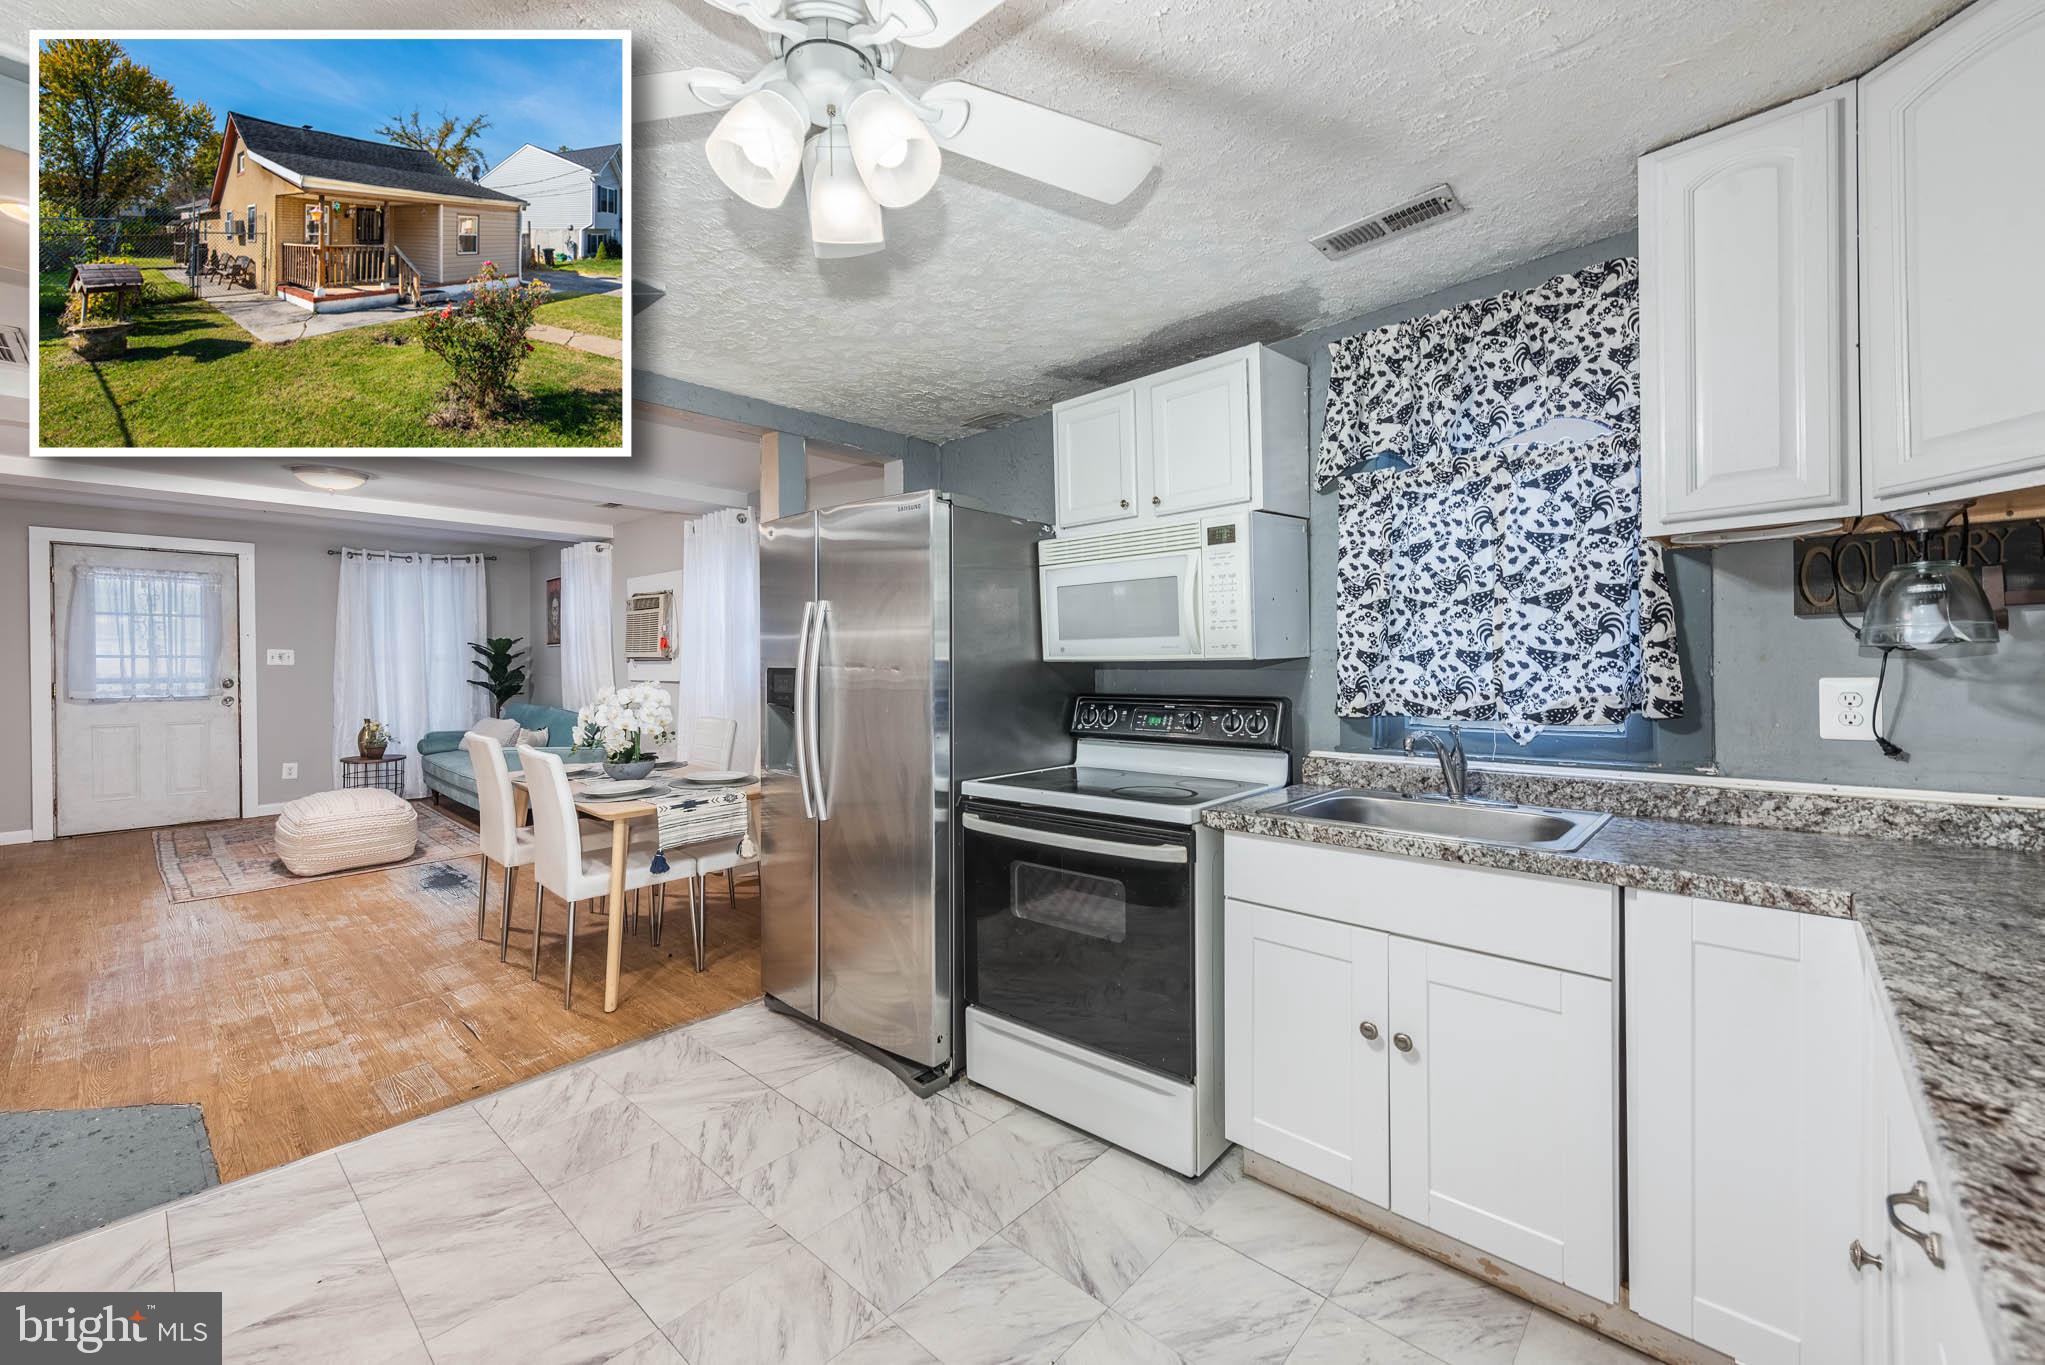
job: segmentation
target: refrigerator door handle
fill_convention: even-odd
[[[828,600],[819,599],[816,603],[813,634],[809,658],[809,685],[807,691],[808,754],[814,790],[815,820],[826,823],[830,817],[828,797],[825,789],[824,768],[820,754],[819,709],[818,696],[821,684],[821,656],[830,605]]]
[[[794,723],[793,731],[795,770],[798,780],[806,819],[815,819],[815,813],[811,794],[809,764],[805,734],[805,711],[809,694],[808,673],[811,625],[816,605],[814,601],[805,602],[798,640],[798,651],[795,669]]]

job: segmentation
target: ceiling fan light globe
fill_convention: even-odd
[[[884,208],[901,208],[916,203],[932,189],[941,170],[942,155],[928,126],[904,100],[881,85],[870,83],[851,99],[845,115],[853,162],[872,197]]]
[[[769,209],[778,207],[785,199],[802,164],[803,140],[809,126],[808,114],[794,91],[783,82],[775,82],[747,95],[727,111],[706,142],[706,154],[714,171],[729,189],[750,204]]]
[[[804,152],[803,166],[813,248],[820,259],[868,254],[885,247],[883,210],[858,174],[845,145],[846,134],[842,127],[834,126],[811,138]]]

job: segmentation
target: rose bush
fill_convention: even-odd
[[[483,422],[506,411],[516,396],[515,381],[519,368],[534,346],[526,337],[537,309],[549,291],[544,282],[505,282],[507,277],[490,262],[485,262],[462,301],[427,313],[421,323],[423,345],[449,365],[454,375],[447,392],[453,419],[464,425]]]

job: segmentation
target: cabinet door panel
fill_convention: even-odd
[[[1251,495],[1250,360],[1238,354],[1207,367],[1144,385],[1148,415],[1147,466],[1151,506],[1161,515],[1249,502]]]
[[[1854,325],[1853,191],[1854,103],[1852,86],[1823,93],[1650,155],[1641,160],[1645,531],[1650,534],[1763,526],[1793,518],[1851,514],[1858,511],[1857,421],[1851,342]]]
[[[1054,417],[1054,472],[1059,530],[1138,517],[1137,498],[1137,396],[1132,386],[1059,406]]]
[[[1227,902],[1225,988],[1228,1139],[1373,1202],[1386,1201],[1385,1102],[1385,935],[1307,916],[1233,900]],[[1381,1035],[1373,1045],[1362,1037],[1359,1025],[1374,1021]]]
[[[2008,151],[2045,145],[2045,0],[1994,0],[1974,6],[1863,79],[1862,267],[1864,404],[1871,510],[2045,483],[2045,348],[2045,273],[2036,268],[2039,241],[2045,238],[2045,178],[2013,168]]]
[[[1395,1050],[1391,1058],[1392,1210],[1610,1303],[1616,1299],[1616,1023],[1611,985],[1606,981],[1409,939],[1391,941],[1390,973]]]
[[[1857,1281],[1845,1251],[1860,1230],[1864,1034],[1858,929],[1851,921],[1647,892],[1627,892],[1626,933],[1630,1291],[1632,1308],[1642,1316],[1755,1365],[1858,1361],[1861,1341]]]

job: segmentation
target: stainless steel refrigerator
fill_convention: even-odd
[[[884,497],[782,519],[761,527],[763,804],[761,810],[762,978],[771,1002],[907,1062],[899,1070],[933,1086],[956,1071],[963,1008],[954,892],[956,787],[969,778],[1061,763],[1071,756],[1064,716],[1072,694],[1090,685],[1090,676],[1041,661],[1034,550],[1048,527],[953,504],[939,493]]]

